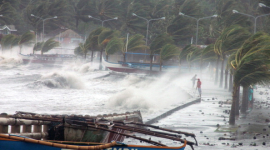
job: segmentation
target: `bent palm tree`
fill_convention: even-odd
[[[105,48],[106,60],[110,59],[109,58],[109,55],[113,54],[118,51],[120,51],[124,44],[122,40],[116,37],[113,37],[108,43]]]
[[[44,42],[40,42],[36,43],[33,49],[33,51],[41,51],[41,55],[43,55],[43,53],[47,52],[54,48],[55,47],[59,46],[60,45],[59,42],[56,41],[52,38],[48,39],[48,40]]]
[[[139,50],[148,49],[149,47],[145,45],[144,36],[139,34],[134,34],[136,35],[131,36],[131,38],[129,38],[126,44],[128,45],[123,45],[123,47],[121,49],[123,56],[124,62],[126,62],[126,52],[133,52]]]
[[[180,51],[178,47],[174,45],[170,44],[167,44],[163,46],[160,51],[160,71],[162,71],[162,67],[163,63],[165,60],[169,60],[171,58],[175,56],[179,56]]]
[[[270,45],[269,47],[268,41],[270,40],[270,36],[264,33],[257,33],[248,39],[243,45],[236,53],[235,58],[232,62],[231,60],[231,65],[234,69],[233,92],[233,102],[231,107],[231,111],[229,121],[230,126],[235,124],[235,117],[236,113],[239,109],[237,107],[237,103],[239,103],[237,99],[240,85],[244,86],[245,87],[254,84],[261,83],[259,84],[269,83],[270,81],[270,74],[269,70],[270,66],[269,53]]]
[[[167,44],[173,44],[174,41],[173,41],[172,37],[165,33],[158,35],[153,41],[150,46],[150,71],[152,71],[152,66],[153,58],[154,54],[160,54],[160,52],[164,45],[165,46]]]
[[[100,53],[100,64],[99,69],[102,69],[102,60],[103,50],[106,46],[109,41],[114,37],[115,37],[119,35],[119,32],[114,30],[106,29],[107,28],[103,29],[101,33],[98,36],[98,44],[101,48]]]
[[[33,39],[35,39],[35,34],[29,31],[25,33],[21,36],[20,37],[19,42],[18,40],[18,44],[20,48],[20,52],[21,54],[21,50],[23,46],[23,45],[28,44],[31,42],[32,42]]]
[[[216,41],[214,50],[217,55],[219,59],[221,59],[220,79],[220,85],[218,86],[222,87],[223,85],[223,80],[224,64],[226,56],[226,54],[230,54],[233,51],[239,48],[243,43],[250,35],[249,31],[245,28],[242,27],[238,25],[234,25],[227,28],[225,28],[219,37]],[[217,65],[216,68],[218,72],[218,65]],[[216,82],[217,80],[217,73],[216,75]]]

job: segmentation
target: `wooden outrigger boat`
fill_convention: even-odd
[[[31,54],[25,55],[20,53],[19,56],[21,57],[24,64],[32,63],[47,64],[61,64],[67,62],[74,62],[76,58],[75,55],[67,54],[42,54],[44,55],[38,54]]]
[[[32,113],[28,113],[20,112],[14,115],[9,115],[4,118],[0,118],[0,145],[1,149],[10,150],[49,150],[72,149],[90,149],[127,150],[131,149],[144,150],[158,149],[163,150],[176,149],[183,150],[189,144],[193,150],[193,145],[198,145],[194,134],[162,128],[157,126],[143,124],[141,118],[139,111],[136,111],[123,115],[117,117],[109,115],[105,115],[97,117],[53,116],[40,115]],[[17,128],[22,129],[26,128],[25,124],[29,126],[29,122],[35,125],[37,121],[39,125],[50,125],[49,128],[44,128],[40,131],[44,135],[41,139],[37,139],[37,136],[33,133],[1,133],[1,128],[2,130],[9,122],[13,129],[17,124]],[[172,140],[181,142],[183,145],[176,147],[169,147],[159,142],[135,136],[134,133],[138,133]],[[127,145],[122,143],[125,137],[131,138],[154,145],[155,146],[133,145]],[[195,143],[181,138],[181,134],[195,138]],[[46,129],[48,130],[48,133],[44,133]],[[22,127],[18,125],[24,125]],[[150,130],[151,128],[155,130]]]

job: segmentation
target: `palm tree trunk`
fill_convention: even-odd
[[[109,55],[106,55],[106,59],[108,62],[109,56]]]
[[[100,59],[99,70],[102,70],[102,58],[103,50],[101,50],[100,53]]]
[[[239,106],[240,92],[240,86],[238,86],[238,92],[236,94],[236,98],[235,111],[235,116],[239,116],[240,112],[239,114]]]
[[[162,61],[160,59],[160,71],[162,71]]]
[[[239,86],[235,84],[233,86],[233,91],[232,102],[230,114],[229,119],[229,124],[231,125],[235,125],[235,119],[236,113],[235,115],[236,110],[235,112],[236,108],[236,106],[237,100],[236,102],[237,97],[237,93],[239,93]]]
[[[223,85],[223,81],[224,67],[224,59],[223,57],[221,65],[220,78],[220,83],[219,87],[222,87]]]
[[[231,71],[230,70],[229,77],[229,87],[228,91],[231,92],[233,87],[233,76]]]
[[[123,57],[123,62],[126,63],[126,54],[124,52]]]
[[[21,54],[22,46],[22,45],[18,46],[20,47],[20,52]]]
[[[84,57],[86,61],[86,57],[87,53],[85,53],[84,56]]]
[[[153,59],[153,55],[150,55],[150,71],[152,71],[152,67]]]
[[[94,51],[92,49],[91,56],[91,62],[93,62],[93,55]]]
[[[246,112],[248,108],[248,86],[243,86],[243,93],[242,100],[241,113],[246,113]]]
[[[216,62],[216,67],[215,80],[215,84],[217,84],[218,80],[218,72],[219,62],[220,56],[218,56],[218,58]]]
[[[225,84],[224,89],[227,89],[228,87],[228,69],[226,67],[225,72]]]

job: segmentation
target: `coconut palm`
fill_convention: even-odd
[[[11,48],[13,44],[14,39],[15,41],[16,36],[12,34],[11,34],[4,36],[1,40],[1,42],[2,50],[12,49]]]
[[[270,67],[269,53],[270,45],[269,47],[268,41],[270,40],[270,36],[264,33],[257,33],[248,39],[243,45],[235,54],[235,58],[232,62],[231,60],[231,65],[234,69],[233,90],[233,104],[232,102],[230,117],[229,122],[231,125],[235,124],[235,120],[236,112],[238,112],[239,108],[237,108],[237,103],[239,103],[237,94],[239,93],[239,88],[241,84],[244,87],[248,87],[249,85],[254,84],[260,83],[261,84],[268,83],[270,82],[270,78],[269,65]]]
[[[54,48],[59,46],[60,45],[59,42],[56,41],[52,38],[49,39],[44,42],[40,42],[36,43],[33,49],[35,51],[41,51],[41,55],[43,55],[43,53],[47,52]]]
[[[123,56],[124,62],[126,62],[126,52],[132,52],[140,50],[148,49],[149,47],[145,45],[144,36],[139,34],[134,34],[136,35],[131,36],[126,43],[126,45],[123,45],[123,47],[121,49]]]
[[[197,64],[201,63],[202,51],[202,50],[195,46],[192,46],[189,48],[193,49],[187,54],[187,58],[186,58],[189,65],[189,69],[191,69],[191,67],[193,64]]]
[[[101,33],[98,36],[98,44],[100,47],[100,67],[98,68],[102,69],[102,59],[103,51],[106,46],[108,43],[113,37],[117,37],[119,34],[119,32],[115,30],[111,30],[106,28],[104,29],[103,29]]]
[[[175,57],[179,56],[180,51],[178,47],[172,44],[167,44],[163,46],[160,51],[160,71],[162,71],[162,66],[164,61],[171,59],[173,57]]]
[[[33,48],[33,53],[34,55],[35,51],[40,51],[42,47],[43,42],[39,42],[35,43],[35,44]]]
[[[233,51],[239,48],[243,43],[250,35],[249,31],[245,28],[242,27],[238,25],[232,25],[231,27],[225,28],[217,40],[216,39],[214,50],[217,55],[218,55],[218,59],[221,59],[220,79],[220,85],[218,86],[222,87],[223,86],[224,64],[226,57],[226,55],[229,55]],[[217,78],[219,67],[218,69],[218,64],[217,62],[216,71],[216,80],[217,82]]]
[[[201,70],[202,72],[202,67],[204,63],[207,63],[208,64],[216,60],[217,59],[216,55],[214,51],[214,44],[211,44],[209,45],[205,48],[202,50],[200,63],[201,65]],[[212,75],[215,73],[213,72],[212,71],[213,71],[211,67],[211,74]]]
[[[182,67],[183,62],[187,62],[187,57],[190,52],[194,50],[194,47],[192,45],[188,45],[186,46],[180,51],[179,58],[179,63],[180,69]],[[178,70],[180,71],[182,70]]]
[[[163,46],[165,46],[167,44],[173,44],[174,42],[172,38],[172,37],[165,33],[161,34],[159,34],[153,41],[150,46],[150,69],[152,72],[152,66],[153,58],[154,54],[160,54],[160,52]]]
[[[28,44],[34,41],[32,40],[35,39],[35,34],[32,32],[29,31],[20,36],[18,43],[18,44],[20,48],[20,52],[21,54],[21,50],[23,46],[24,45]]]
[[[89,49],[91,52],[91,61],[93,61],[93,54],[95,50],[100,50],[100,47],[98,43],[98,37],[101,33],[102,31],[106,29],[106,28],[101,27],[99,28],[98,28],[94,30],[91,32],[86,40],[87,43],[89,43]]]
[[[110,59],[109,58],[109,55],[113,54],[118,51],[120,51],[123,47],[124,44],[122,39],[115,37],[113,37],[108,43],[105,48],[106,60]]]

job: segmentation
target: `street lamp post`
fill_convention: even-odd
[[[263,7],[270,8],[270,7],[262,3],[259,3],[259,7]]]
[[[104,22],[112,20],[117,20],[119,18],[117,17],[111,19],[103,20],[96,18],[95,18],[90,15],[88,15],[88,17],[93,19],[98,20],[102,22],[102,28],[104,23]]]
[[[205,19],[215,17],[217,17],[217,15],[214,15],[206,17],[201,18],[197,18],[190,16],[186,15],[183,13],[179,12],[179,15],[185,16],[191,18],[195,19],[197,22],[196,35],[196,45],[197,47],[198,37],[198,31],[199,21]]]
[[[43,22],[43,28],[42,41],[44,41],[44,23],[46,20],[53,19],[57,18],[57,16],[52,17],[50,18],[46,18],[44,19],[40,17],[36,16],[33,14],[31,14],[31,16],[42,20]]]
[[[237,10],[234,10],[231,12],[240,14],[251,17],[254,19],[254,35],[256,33],[256,29],[257,19],[260,17],[266,16],[270,15],[270,14],[265,14],[257,16],[256,17],[248,14],[238,12]],[[261,3],[262,4],[261,2],[259,5],[259,7]]]
[[[146,47],[148,43],[148,33],[149,25],[150,21],[157,20],[165,20],[165,17],[163,17],[155,19],[147,19],[143,17],[139,16],[134,13],[132,13],[132,15],[145,20],[147,21],[147,27],[146,40]]]

